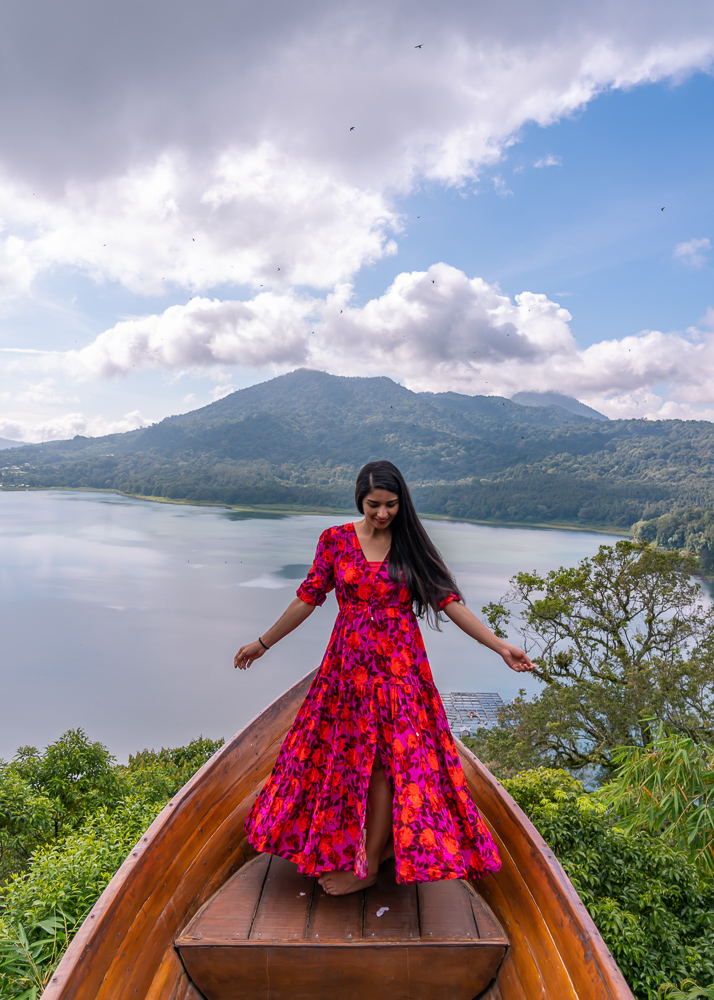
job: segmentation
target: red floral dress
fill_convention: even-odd
[[[368,788],[375,752],[379,751],[393,795],[393,828],[398,882],[416,882],[481,876],[501,868],[496,847],[470,796],[438,691],[434,684],[409,590],[389,580],[386,559],[375,573],[365,558],[352,523],[327,529],[320,537],[313,566],[296,593],[305,602],[321,606],[330,590],[335,588],[340,609],[324,659],[283,745],[274,768],[246,821],[246,832],[254,848],[296,862],[301,872],[312,875],[335,870],[353,870],[359,878],[368,875],[365,848]],[[457,598],[449,594],[442,606]]]

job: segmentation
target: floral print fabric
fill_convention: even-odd
[[[324,659],[283,745],[274,768],[246,821],[246,833],[256,850],[272,853],[297,863],[301,872],[312,875],[334,870],[354,870],[359,877],[367,877],[365,842],[368,788],[375,752],[379,752],[393,795],[393,825],[397,878],[400,883],[483,876],[501,868],[496,847],[470,796],[438,691],[434,684],[409,590],[389,580],[386,560],[375,572],[366,561],[352,523],[328,529],[320,537],[313,566],[296,593],[305,602],[319,606],[334,587],[340,609]],[[457,597],[448,594],[441,606]]]

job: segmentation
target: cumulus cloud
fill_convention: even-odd
[[[58,355],[64,368],[78,378],[95,379],[128,374],[137,369],[158,368],[182,369],[199,366],[235,365],[258,368],[267,364],[291,367],[305,364],[308,353],[305,321],[320,305],[320,300],[301,298],[293,294],[261,293],[251,301],[226,301],[196,297],[184,305],[171,306],[162,313],[119,322],[83,349]]]
[[[535,6],[519,0],[474,10],[454,0],[435,7],[424,0],[408,5],[409,30],[426,42],[418,51],[405,35],[405,6],[366,0],[345,10],[323,0],[303,4],[233,5],[207,0],[198,18],[193,3],[128,0],[113,11],[70,0],[59,8],[49,0],[8,4],[3,14],[4,69],[14,88],[0,90],[3,142],[0,160],[0,293],[26,294],[38,274],[62,267],[79,269],[97,281],[116,281],[138,294],[157,295],[168,282],[200,294],[225,283],[284,288],[289,284],[327,290],[395,248],[389,236],[399,228],[391,200],[425,180],[459,186],[499,159],[525,122],[548,124],[580,108],[604,89],[676,77],[710,65],[714,52],[714,12],[691,0],[674,8],[662,1],[631,0],[626,19],[619,4],[575,5],[558,0]],[[495,180],[500,194],[509,193],[504,181]],[[544,167],[558,160],[550,155],[538,162]]]
[[[245,5],[206,0],[199,9],[190,0],[128,0],[116,5],[9,0],[0,13],[4,73],[14,87],[0,89],[0,297],[32,300],[40,278],[77,273],[97,283],[112,283],[140,297],[195,295],[188,303],[119,320],[80,351],[2,355],[12,375],[32,372],[39,404],[68,405],[76,384],[150,368],[179,375],[186,369],[222,371],[216,392],[229,391],[231,366],[262,372],[311,365],[342,373],[391,373],[415,387],[510,393],[524,388],[563,388],[629,413],[659,377],[682,389],[682,405],[698,406],[710,388],[710,334],[704,329],[680,334],[651,332],[579,351],[569,330],[569,313],[542,295],[525,291],[512,301],[493,285],[443,265],[399,276],[385,293],[358,309],[352,304],[350,283],[360,269],[394,252],[401,222],[394,205],[425,182],[469,189],[486,167],[497,165],[527,123],[547,125],[576,112],[604,90],[681,77],[713,65],[714,9],[696,0],[630,0],[624,17],[621,3],[574,4],[566,0],[511,0],[487,5],[365,0],[347,6],[316,0]],[[74,412],[61,417],[66,433],[48,425],[42,434],[96,433],[90,419]],[[681,261],[701,267],[710,241],[693,240],[674,249]],[[501,195],[510,193],[501,174],[493,181]],[[536,166],[554,166],[558,157],[548,154]]]
[[[534,167],[541,169],[542,168],[553,166],[558,166],[562,165],[562,157],[551,154],[548,154],[540,158],[534,162]]]
[[[675,246],[673,254],[674,257],[693,267],[698,268],[702,267],[708,259],[705,253],[711,249],[711,242],[709,238],[696,238],[689,241],[680,243]]]
[[[44,420],[29,420],[25,417],[0,417],[0,437],[15,441],[33,443],[57,440],[66,440],[78,435],[93,437],[129,431],[150,425],[152,421],[145,419],[139,411],[133,411],[116,420],[108,420],[98,416],[88,417],[80,412],[70,412]]]
[[[80,270],[96,281],[116,281],[137,294],[161,295],[170,284],[198,292],[223,284],[286,287],[294,284],[328,289],[395,248],[387,233],[398,230],[398,219],[381,194],[338,181],[315,166],[291,161],[267,142],[256,149],[226,151],[199,172],[190,168],[184,156],[166,154],[156,163],[95,184],[71,185],[60,200],[37,196],[25,184],[0,178],[0,219],[7,235],[0,242],[0,294],[26,294],[38,272],[63,266]]]
[[[360,306],[353,303],[351,286],[343,284],[325,298],[268,292],[243,302],[196,298],[153,315],[120,322],[79,351],[30,356],[21,363],[44,373],[44,385],[55,386],[49,379],[69,376],[72,382],[122,376],[147,369],[178,373],[203,369],[216,381],[213,399],[232,390],[230,369],[285,372],[301,365],[349,375],[390,375],[414,390],[451,390],[472,394],[511,395],[520,390],[554,390],[569,393],[613,416],[703,416],[708,415],[714,387],[714,332],[703,324],[684,333],[652,331],[579,348],[570,328],[571,313],[543,294],[525,291],[511,299],[496,286],[441,262],[424,271],[400,273],[384,294]]]

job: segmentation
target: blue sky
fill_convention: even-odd
[[[6,140],[0,153],[0,437],[37,440],[128,429],[204,404],[230,391],[302,365],[354,375],[385,374],[412,388],[510,395],[522,388],[566,390],[610,415],[714,419],[713,177],[714,13],[706,4],[685,2],[675,12],[662,3],[529,5],[516,0],[477,8],[448,2],[435,13],[427,3],[376,5],[362,0],[347,12],[314,0],[297,10],[276,0],[262,5],[176,2],[168,35],[163,0],[125,5],[110,23],[98,8],[88,21],[81,0],[69,0],[61,19],[48,0],[39,0],[49,30],[39,39],[24,5],[9,4],[2,29],[13,44],[6,71],[16,81],[19,100],[0,92],[0,120]]]
[[[559,301],[574,314],[571,329],[582,347],[607,337],[621,337],[647,329],[675,330],[694,325],[714,302],[714,274],[711,265],[695,268],[673,258],[673,247],[687,240],[714,236],[714,77],[700,72],[678,84],[668,82],[603,93],[582,110],[551,126],[525,125],[501,162],[484,172],[476,185],[446,191],[433,183],[397,203],[407,222],[397,257],[385,259],[361,274],[355,287],[362,299],[379,295],[399,270],[422,270],[438,259],[497,284],[511,297],[524,289],[543,292]],[[500,193],[493,182],[500,177],[510,194]],[[560,165],[535,167],[552,158]]]

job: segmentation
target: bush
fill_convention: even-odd
[[[14,761],[0,770],[0,846],[7,844],[6,857],[15,859],[15,870],[0,886],[0,999],[33,1000],[43,989],[72,936],[130,851],[167,801],[223,743],[200,738],[181,748],[144,751],[131,758],[126,766],[117,766],[102,744],[90,744],[80,729],[67,734],[40,755],[33,747],[20,750]],[[101,790],[106,794],[107,803],[99,804]],[[71,787],[73,772],[77,787]]]
[[[583,786],[565,772],[540,769],[523,773],[503,784],[527,813],[559,859],[617,961],[638,1000],[657,1000],[659,984],[690,978],[705,982],[714,981],[714,880],[684,852],[673,847],[647,831],[626,831],[615,826],[605,806],[595,796],[584,794]]]

